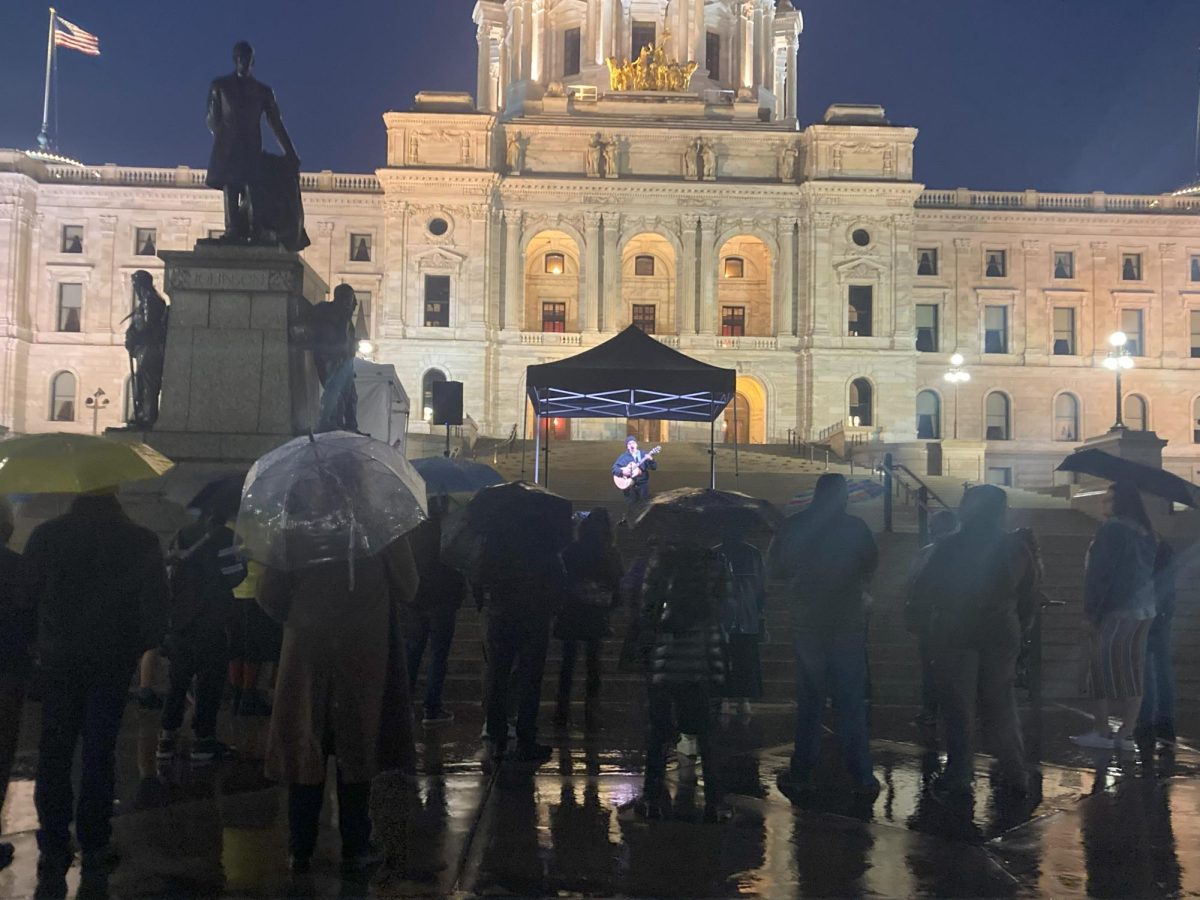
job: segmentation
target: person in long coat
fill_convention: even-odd
[[[336,757],[343,869],[358,870],[371,862],[369,803],[371,780],[382,771],[392,769],[415,773],[416,760],[404,647],[399,632],[402,608],[413,600],[419,577],[407,540],[401,538],[377,556],[355,562],[352,587],[346,561],[324,563],[293,572],[266,570],[257,600],[266,612],[284,625],[284,637],[266,755],[265,775],[289,786],[290,849],[293,871],[307,872],[316,844],[328,756]]]

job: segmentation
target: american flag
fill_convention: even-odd
[[[54,42],[56,46],[60,46],[76,50],[87,55],[100,56],[99,41],[97,37],[76,25],[59,16],[55,16]]]

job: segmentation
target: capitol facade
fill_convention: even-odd
[[[527,424],[524,369],[597,345],[632,323],[691,356],[738,371],[738,437],[747,442],[821,441],[895,450],[915,468],[1026,487],[1052,484],[1056,463],[1085,438],[1108,430],[1118,413],[1108,336],[1123,330],[1134,367],[1123,371],[1122,419],[1165,440],[1164,466],[1200,481],[1200,197],[928,189],[912,180],[917,129],[890,123],[880,107],[833,104],[819,123],[796,121],[801,13],[783,0],[480,0],[473,11],[479,50],[476,94],[421,93],[409,112],[386,112],[386,165],[373,174],[307,173],[301,176],[311,244],[302,257],[331,286],[348,282],[359,295],[372,358],[394,364],[413,399],[415,431],[435,379],[463,381],[465,408],[485,434],[504,435]],[[158,250],[183,250],[222,229],[221,195],[204,187],[200,169],[76,165],[0,150],[0,424],[15,432],[104,429],[123,422],[129,373],[123,338],[134,270],[162,271]],[[708,440],[707,425],[566,419],[552,424],[556,439],[620,438],[629,427],[651,440]],[[972,378],[954,385],[943,378],[955,352]]]

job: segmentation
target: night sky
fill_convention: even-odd
[[[1192,180],[1197,71],[1200,66],[1200,2],[1196,0],[794,0],[806,18],[800,53],[800,118],[811,123],[834,101],[880,103],[893,122],[919,127],[915,177],[932,187],[1156,193]],[[90,163],[165,166],[206,164],[209,140],[203,119],[207,83],[230,69],[229,50],[236,39],[248,39],[257,47],[257,74],[274,88],[306,170],[370,171],[382,163],[385,146],[381,112],[408,108],[418,89],[474,91],[475,42],[471,0],[115,0],[64,0],[60,14],[99,36],[103,55],[96,59],[60,49],[59,150]],[[31,147],[39,127],[48,7],[31,0],[3,0],[0,40],[0,147]]]

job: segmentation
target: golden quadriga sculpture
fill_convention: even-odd
[[[618,62],[616,58],[609,57],[607,61],[610,74],[610,88],[614,91],[655,91],[681,93],[687,91],[692,77],[698,66],[696,61],[684,63],[668,60],[663,44],[669,35],[664,34],[663,38],[654,48],[644,46],[636,60]]]

